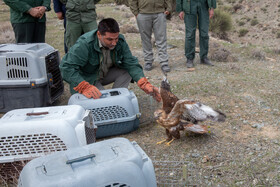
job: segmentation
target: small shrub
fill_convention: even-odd
[[[209,29],[211,31],[214,33],[219,34],[219,33],[223,34],[231,30],[232,26],[232,19],[230,14],[226,12],[219,9],[216,9],[214,15],[215,16],[211,19]]]
[[[252,19],[251,22],[251,26],[254,26],[258,24],[259,23],[257,19]]]
[[[265,8],[261,8],[261,9],[265,14],[267,11],[267,9]]]
[[[239,30],[239,37],[242,37],[246,35],[249,31],[246,29],[243,28]]]
[[[236,12],[241,9],[242,9],[242,5],[240,4],[236,4],[233,6],[233,10]]]
[[[246,16],[247,17],[243,17],[240,19],[248,22],[252,19],[251,18]]]
[[[280,38],[280,31],[276,34],[276,38]]]
[[[239,20],[238,25],[241,26],[245,25],[245,22],[244,21],[240,21]]]
[[[251,57],[252,58],[259,60],[264,60],[265,58],[265,53],[263,51],[255,50],[257,51],[253,51]]]
[[[219,0],[217,0],[217,4],[220,6],[223,5],[223,1]]]
[[[234,12],[234,10],[232,6],[223,6],[222,8],[225,12],[232,13]]]
[[[236,2],[236,0],[226,0],[227,2],[232,4]]]

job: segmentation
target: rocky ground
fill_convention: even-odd
[[[140,110],[142,114],[140,128],[133,132],[121,136],[137,142],[154,161],[159,186],[280,186],[280,138],[279,134],[280,130],[280,47],[280,35],[278,38],[280,20],[279,16],[280,4],[277,0],[259,1],[239,0],[241,1],[225,0],[219,1],[219,7],[230,8],[234,26],[232,31],[228,33],[228,40],[225,41],[215,37],[211,33],[209,57],[213,60],[215,67],[210,67],[199,64],[199,54],[196,55],[195,64],[195,71],[189,73],[185,65],[184,48],[184,23],[175,16],[168,23],[169,63],[172,71],[167,75],[173,91],[179,98],[188,98],[198,100],[222,111],[228,116],[225,123],[206,122],[210,127],[210,133],[203,135],[198,135],[182,133],[181,139],[174,141],[169,147],[164,144],[156,145],[157,142],[165,138],[165,130],[156,124],[152,116],[153,111],[160,106],[135,85],[131,85],[130,89],[134,91],[138,98]],[[100,19],[104,17],[113,17],[119,21],[121,28],[131,48],[133,54],[137,57],[143,66],[143,56],[140,38],[134,18],[126,6],[107,5],[97,5],[97,12]],[[58,35],[62,36],[63,31],[61,22],[57,21],[54,14],[48,14],[48,25],[47,42],[59,49],[62,55],[63,46],[61,41],[57,40]],[[152,84],[159,86],[163,75],[156,57],[155,60],[153,70],[145,73]],[[66,105],[70,96],[67,85],[65,92],[55,105]],[[249,32],[244,36],[239,36],[239,31],[245,28]],[[257,19],[258,23],[252,27],[251,19]],[[182,181],[184,170],[186,170],[187,179]],[[57,37],[51,35],[58,32]],[[240,25],[240,21],[246,22]]]

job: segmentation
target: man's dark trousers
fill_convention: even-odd
[[[191,0],[190,5],[190,14],[185,14],[184,17],[186,37],[185,40],[185,56],[190,60],[194,59],[195,55],[195,37],[197,25],[198,22],[199,33],[200,55],[200,59],[203,59],[207,57],[208,53],[209,35],[208,36],[209,24],[209,9],[208,7],[207,0]]]
[[[46,22],[34,22],[30,23],[13,23],[12,26],[15,34],[16,42],[17,43],[45,43],[45,42]]]

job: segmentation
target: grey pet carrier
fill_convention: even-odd
[[[59,68],[59,60],[60,62],[59,52],[49,45],[44,43],[37,43],[35,44],[6,44],[0,45],[0,112],[6,112],[13,109],[38,107],[47,106],[54,102],[63,93],[64,87]]]

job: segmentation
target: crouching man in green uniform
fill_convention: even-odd
[[[46,23],[46,19],[45,12],[51,10],[50,5],[50,0],[3,0],[10,8],[10,19],[15,35],[16,43],[44,43],[45,41]]]
[[[195,38],[197,23],[198,23],[199,34],[200,54],[200,60],[201,64],[213,66],[213,65],[206,55],[208,55],[209,39],[208,31],[209,29],[209,19],[213,18],[214,12],[215,7],[216,9],[216,0],[176,0],[176,11],[179,12],[179,16],[182,21],[184,18],[185,26],[185,33],[186,31],[185,40],[185,55],[187,59],[187,68],[193,68],[194,66],[193,61],[195,57]]]
[[[99,90],[103,90],[105,85],[113,83],[113,88],[118,88],[123,87],[127,88],[131,80],[135,81],[140,88],[146,93],[152,95],[159,102],[161,99],[158,89],[149,83],[145,77],[141,66],[138,62],[137,58],[132,55],[128,45],[125,40],[123,35],[119,34],[119,25],[113,18],[106,18],[99,22],[98,29],[87,33],[81,36],[77,41],[70,49],[68,53],[63,58],[60,67],[63,79],[70,84],[70,88],[71,94],[78,92],[84,95],[88,98],[92,98],[96,99],[100,98],[101,94]]]

